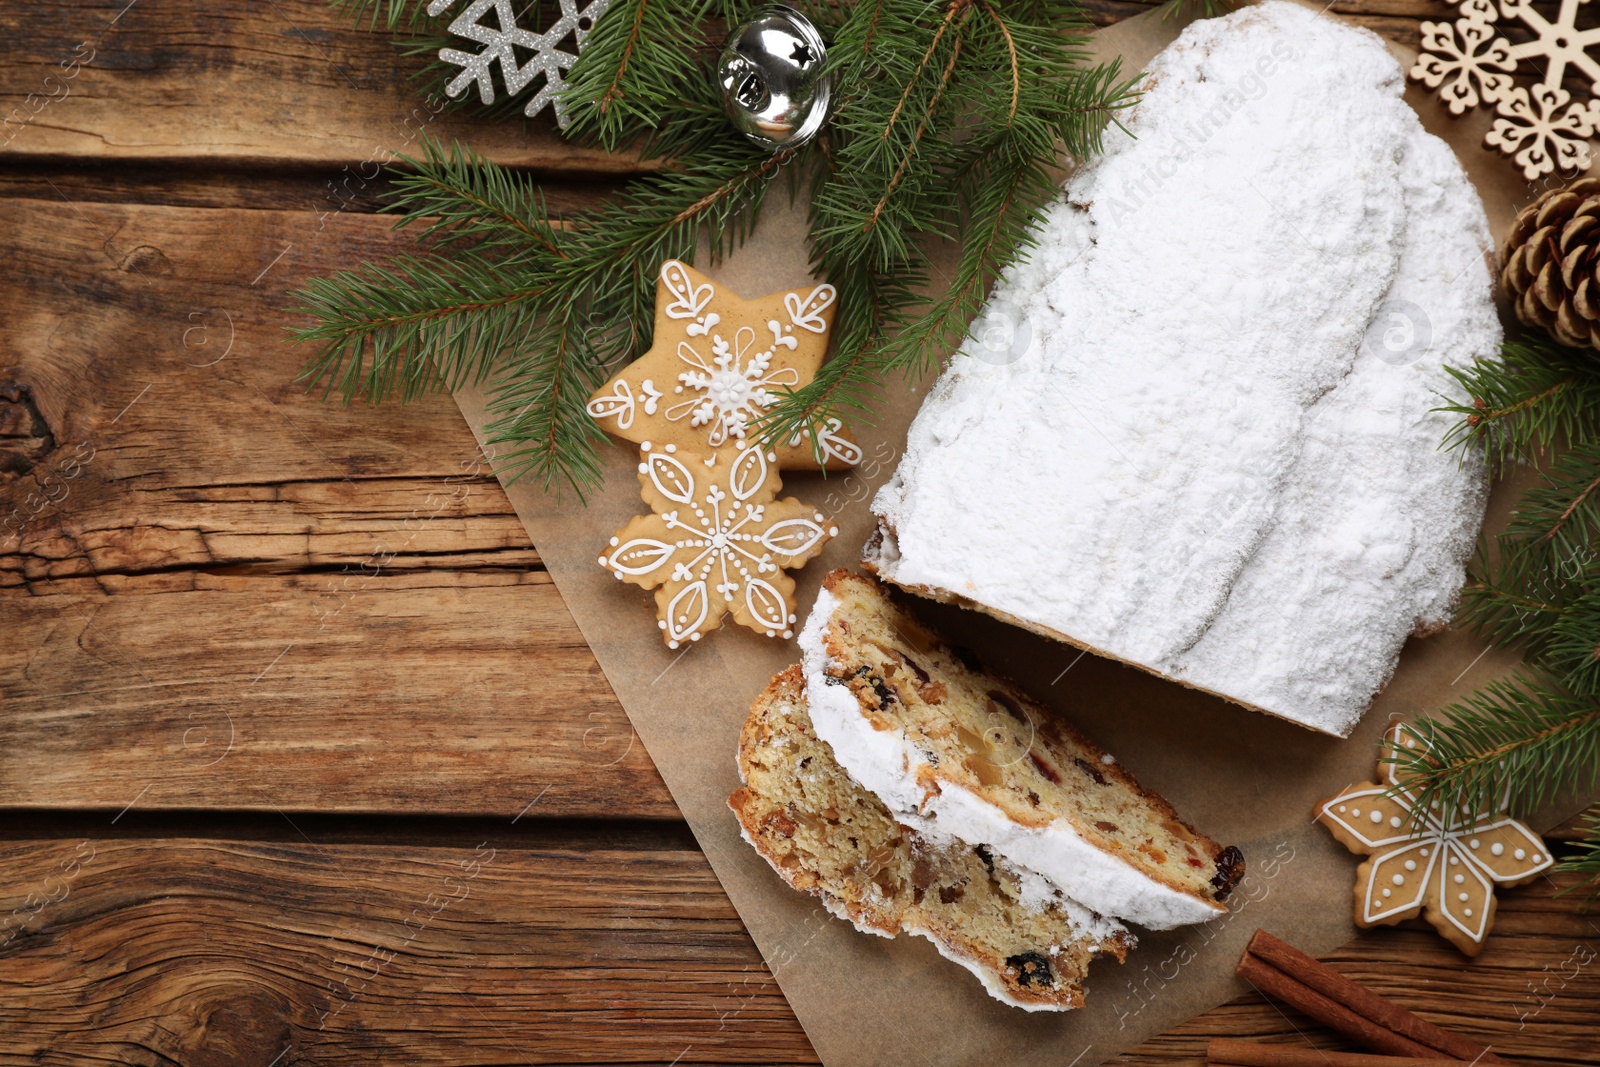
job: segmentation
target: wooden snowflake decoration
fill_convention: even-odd
[[[1590,94],[1600,93],[1600,64],[1586,52],[1589,45],[1600,42],[1600,29],[1578,30],[1575,23],[1582,0],[1562,0],[1554,22],[1535,10],[1530,0],[1500,0],[1498,7],[1490,0],[1466,0],[1459,6],[1462,17],[1452,22],[1422,22],[1422,52],[1409,75],[1436,90],[1456,116],[1480,104],[1493,106],[1497,114],[1485,144],[1513,158],[1529,181],[1558,169],[1569,172],[1587,170],[1591,160],[1589,140],[1600,127],[1600,100],[1574,101],[1561,84],[1570,67],[1588,79]],[[1501,17],[1518,20],[1535,35],[1531,41],[1514,44],[1499,34]],[[1514,79],[1523,61],[1531,61],[1543,76],[1532,86],[1517,85]]]
[[[1481,951],[1496,909],[1495,888],[1520,885],[1552,866],[1553,859],[1539,836],[1525,825],[1501,812],[1440,811],[1437,804],[1419,815],[1414,794],[1403,787],[1386,797],[1391,788],[1402,785],[1396,765],[1379,759],[1377,783],[1361,782],[1319,805],[1316,819],[1350,850],[1370,857],[1358,867],[1355,888],[1355,922],[1359,926],[1391,925],[1421,914],[1439,933],[1470,957]],[[1385,737],[1385,750],[1413,749],[1426,743],[1404,724],[1399,724]]]
[[[700,456],[669,444],[659,448],[646,441],[641,447],[639,474],[643,498],[654,514],[636,517],[614,535],[598,562],[620,579],[656,591],[659,625],[669,649],[698,640],[731,613],[735,622],[769,637],[792,638],[796,614],[793,580],[784,572],[811,560],[839,530],[814,509],[793,498],[774,500],[781,484],[775,455],[741,441],[733,450]]]

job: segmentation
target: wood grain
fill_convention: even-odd
[[[0,72],[0,149],[13,158],[44,160],[154,160],[255,169],[330,163],[365,172],[364,164],[415,153],[422,130],[442,139],[469,138],[475,150],[502,162],[568,175],[632,173],[640,169],[634,157],[574,146],[560,139],[547,112],[532,120],[497,120],[447,108],[445,98],[411,78],[425,61],[403,56],[387,36],[353,25],[323,0],[284,0],[187,6],[123,0],[91,0],[77,4],[13,4],[1,18],[8,47]]]
[[[95,0],[5,5],[0,105],[0,665],[0,1064],[813,1063],[814,1054],[631,731],[450,400],[439,396],[405,408],[327,406],[291,384],[303,355],[283,343],[285,292],[300,280],[398,247],[374,209],[384,188],[377,161],[412,150],[422,129],[555,178],[545,188],[561,211],[594,202],[638,165],[564,144],[547,125],[438,114],[387,37],[350,26],[321,0],[221,0],[204,7]],[[1365,933],[1329,963],[1433,1021],[1485,1041],[1518,1063],[1600,1065],[1600,921],[1551,879],[1502,894],[1496,935],[1470,965],[1421,924]],[[1308,1020],[1249,993],[1117,1058],[1130,1067],[1202,1062],[1210,1036],[1255,1037],[1323,1049],[1344,1047]],[[1338,0],[1332,12],[1414,48],[1420,20],[1452,17],[1443,0]],[[1137,0],[1086,0],[1085,12],[1101,26],[1149,9]],[[497,851],[467,881],[478,841]]]
[[[13,268],[0,318],[0,545],[0,695],[0,805],[118,810],[129,804],[185,808],[514,813],[548,786],[538,814],[677,817],[674,806],[451,401],[442,395],[407,407],[328,404],[292,383],[305,354],[285,342],[286,291],[316,268],[395,247],[389,221],[371,215],[16,200],[0,201],[0,254]]]
[[[0,967],[0,1064],[79,1065],[98,1062],[195,1067],[403,1064],[815,1062],[808,1043],[703,857],[694,851],[522,848],[476,838],[457,848],[155,839],[114,841],[81,839],[0,844],[0,867],[9,873],[0,897],[4,967]]]
[[[402,55],[386,36],[353,26],[322,0],[278,0],[257,4],[224,3],[199,9],[123,1],[96,0],[74,5],[27,4],[6,19],[10,50],[0,70],[0,124],[0,145],[9,156],[36,160],[173,161],[258,169],[330,164],[368,174],[370,161],[414,153],[421,129],[444,139],[468,138],[475,149],[501,162],[566,176],[627,174],[641,169],[634,158],[574,146],[559,139],[546,114],[532,121],[491,119],[441,106],[413,76],[424,61]],[[1411,48],[1420,38],[1416,20],[1451,18],[1453,6],[1433,0],[1339,0],[1331,10]],[[1102,26],[1155,6],[1135,0],[1085,0],[1085,12]]]
[[[284,1063],[349,1064],[404,1061],[417,1064],[815,1062],[809,1046],[701,855],[638,835],[611,844],[519,837],[512,825],[479,822],[449,838],[449,823],[435,824],[427,844],[351,842],[352,834],[286,818],[269,841],[110,836],[79,825],[66,839],[0,841],[0,867],[10,874],[0,895],[0,1063],[78,1064],[102,1059],[131,1064],[267,1064],[289,1047]],[[1518,1064],[1600,1063],[1592,1036],[1600,1010],[1600,929],[1558,890],[1559,878],[1503,894],[1497,931],[1481,958],[1468,964],[1431,932],[1417,927],[1368,933],[1328,961],[1337,969],[1441,1025],[1484,1040]],[[1250,993],[1114,1060],[1125,1067],[1201,1061],[1212,1036],[1252,1037],[1320,1049],[1350,1049],[1307,1019]]]

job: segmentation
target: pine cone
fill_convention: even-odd
[[[1503,244],[1501,282],[1522,323],[1545,330],[1563,344],[1600,349],[1600,179],[1586,178],[1564,188],[1549,191],[1519,212]]]

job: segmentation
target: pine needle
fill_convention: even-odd
[[[1027,252],[1031,236],[1057,192],[1054,175],[1067,159],[1097,152],[1104,129],[1136,98],[1133,81],[1087,61],[1082,12],[1063,0],[871,0],[802,4],[832,39],[828,62],[836,86],[834,118],[818,141],[797,152],[766,153],[734,133],[724,114],[712,66],[725,19],[739,15],[730,0],[615,0],[594,26],[565,84],[571,138],[614,151],[626,146],[660,168],[594,209],[556,219],[532,177],[492,163],[464,147],[423,140],[418,158],[401,161],[386,208],[420,227],[418,252],[313,281],[298,293],[298,312],[311,318],[294,336],[317,347],[301,378],[347,400],[405,399],[466,382],[487,383],[507,477],[532,476],[550,490],[594,488],[604,436],[583,409],[588,393],[650,344],[657,268],[666,257],[692,261],[702,244],[719,256],[747,238],[768,189],[784,170],[811,185],[810,243],[813,260],[840,292],[833,357],[807,387],[789,391],[759,424],[767,440],[802,440],[829,416],[870,420],[888,375],[921,372],[938,350],[959,342],[993,278]],[[335,0],[351,16],[400,34],[410,53],[434,45],[452,14],[428,18],[423,0]],[[925,248],[938,240],[958,242],[960,263],[953,284],[925,307]],[[519,24],[536,19],[536,4],[517,0]]]
[[[1575,844],[1579,854],[1554,866],[1555,871],[1584,874],[1587,880],[1562,892],[1587,889],[1592,895],[1600,896],[1600,805],[1590,809],[1585,818],[1584,836]]]

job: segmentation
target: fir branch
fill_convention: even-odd
[[[467,253],[452,257],[400,257],[389,267],[371,265],[314,280],[296,294],[303,303],[292,310],[319,320],[310,327],[290,329],[297,342],[319,343],[321,350],[297,378],[311,388],[326,379],[325,395],[337,390],[347,403],[361,396],[375,403],[396,394],[405,401],[437,389],[485,379],[500,349],[528,327],[536,299],[548,290],[545,283],[503,271],[499,265]]]
[[[590,140],[611,151],[659,125],[687,99],[702,97],[713,78],[710,66],[699,53],[711,44],[698,26],[705,14],[706,0],[685,3],[672,0],[614,0],[591,30],[577,61],[567,75],[565,93],[570,121],[568,137]]]
[[[888,372],[914,369],[960,337],[991,281],[1022,255],[1055,192],[1053,175],[1064,159],[1097,151],[1103,129],[1132,98],[1132,83],[1088,62],[1081,9],[1067,0],[802,0],[803,8],[833,37],[828,62],[836,84],[834,117],[819,140],[799,151],[766,155],[729,130],[711,67],[718,18],[738,15],[731,0],[616,0],[593,28],[566,82],[571,135],[613,150],[627,143],[663,167],[596,208],[563,220],[551,216],[535,181],[462,150],[424,142],[420,159],[405,161],[388,208],[421,227],[421,253],[314,282],[299,295],[314,323],[296,333],[320,348],[303,377],[352,397],[410,396],[441,384],[489,380],[497,440],[516,473],[586,489],[596,475],[598,432],[582,410],[586,389],[648,345],[657,266],[667,256],[691,260],[702,241],[716,256],[745,238],[772,180],[787,166],[810,179],[812,259],[841,292],[832,359],[810,384],[787,394],[760,424],[770,439],[811,435],[824,419],[849,411],[868,418]],[[410,31],[408,50],[437,49],[446,20],[422,18],[422,0],[337,0],[351,14]],[[928,241],[959,241],[958,283],[919,313]],[[519,21],[534,17],[531,0],[515,0]]]
[[[1464,595],[1461,616],[1498,644],[1520,644],[1535,654],[1543,653],[1559,627],[1564,636],[1560,664],[1553,664],[1560,675],[1578,665],[1571,654],[1575,642],[1600,644],[1600,631],[1584,598],[1600,593],[1600,557],[1594,546],[1600,527],[1600,443],[1592,443],[1566,453],[1546,468],[1542,481],[1523,494],[1505,531],[1494,539],[1493,551],[1482,541]]]
[[[412,174],[398,179],[393,208],[405,213],[400,225],[426,217],[426,254],[315,280],[298,294],[315,325],[293,331],[297,340],[321,346],[300,379],[375,401],[396,394],[407,400],[431,389],[493,379],[490,408],[504,416],[492,430],[492,442],[509,446],[507,480],[532,472],[547,488],[564,480],[582,493],[593,485],[599,469],[596,445],[604,438],[582,404],[603,378],[602,367],[635,356],[649,340],[648,329],[582,331],[581,322],[648,323],[654,306],[654,265],[666,258],[692,259],[702,236],[716,253],[742,235],[759,207],[771,177],[790,157],[731,142],[724,145],[717,164],[689,174],[671,170],[639,180],[618,198],[559,227],[547,216],[537,187],[468,151],[426,140]]]
[[[1587,888],[1592,894],[1600,895],[1600,806],[1590,808],[1585,818],[1584,836],[1575,844],[1579,854],[1556,865],[1553,869],[1560,872],[1569,872],[1587,875],[1587,880],[1562,892]]]
[[[608,376],[603,363],[597,359],[592,337],[583,328],[572,307],[552,316],[505,365],[488,408],[490,414],[501,416],[486,427],[490,446],[510,445],[509,451],[496,450],[499,474],[511,482],[531,473],[548,493],[570,485],[582,500],[588,491],[599,487],[602,471],[597,449],[606,436],[585,410],[586,399]]]
[[[414,28],[428,23],[431,17],[427,15],[428,0],[331,0],[331,6],[350,21],[357,24],[365,23],[370,30],[380,26],[391,32],[406,28]]]
[[[1552,672],[1574,691],[1591,694],[1600,693],[1600,592],[1587,591],[1576,597],[1558,616],[1543,647],[1543,660]],[[1586,583],[1592,591],[1594,584]]]
[[[1246,0],[1166,0],[1159,8],[1163,21],[1192,9],[1198,18],[1209,18],[1222,16],[1238,9]]]
[[[984,12],[988,15],[1004,38],[1010,62],[1011,76],[1011,97],[1007,120],[1008,126],[1015,120],[1020,100],[1021,90],[1021,71],[1016,42],[1005,20],[987,0],[978,0]]]
[[[421,238],[438,242],[457,241],[479,249],[504,247],[514,252],[529,246],[565,259],[559,236],[549,218],[542,191],[531,177],[503,168],[486,165],[486,160],[455,142],[446,148],[425,133],[421,145],[424,159],[400,157],[399,162],[414,169],[397,177],[383,211],[405,214],[401,227],[415,219],[429,219]]]
[[[1458,805],[1471,812],[1495,812],[1508,801],[1514,809],[1531,809],[1561,793],[1600,786],[1600,703],[1592,695],[1580,697],[1557,689],[1541,678],[1520,674],[1508,680],[1498,680],[1467,699],[1444,708],[1445,718],[1431,717],[1407,726],[1420,743],[1385,756],[1384,762],[1396,765],[1398,777],[1416,797],[1415,810],[1457,810]]]
[[[1446,408],[1464,417],[1446,440],[1456,447],[1484,444],[1492,462],[1502,469],[1510,459],[1569,447],[1542,471],[1542,480],[1523,494],[1504,533],[1480,543],[1460,615],[1497,644],[1522,647],[1525,672],[1498,682],[1410,727],[1426,744],[1391,756],[1408,788],[1420,789],[1420,807],[1463,805],[1475,812],[1497,809],[1502,802],[1527,810],[1562,792],[1593,789],[1600,784],[1600,555],[1594,549],[1600,518],[1600,378],[1591,356],[1545,341],[1504,345],[1502,360],[1481,360],[1469,369],[1451,372],[1471,401]]]
[[[1600,375],[1595,372],[1593,351],[1570,349],[1546,338],[1505,344],[1499,359],[1476,360],[1470,368],[1447,368],[1469,400],[1445,404],[1439,409],[1464,416],[1446,440],[1453,447],[1482,442],[1486,456],[1498,471],[1510,460],[1530,460],[1537,453],[1562,445],[1600,444]]]

